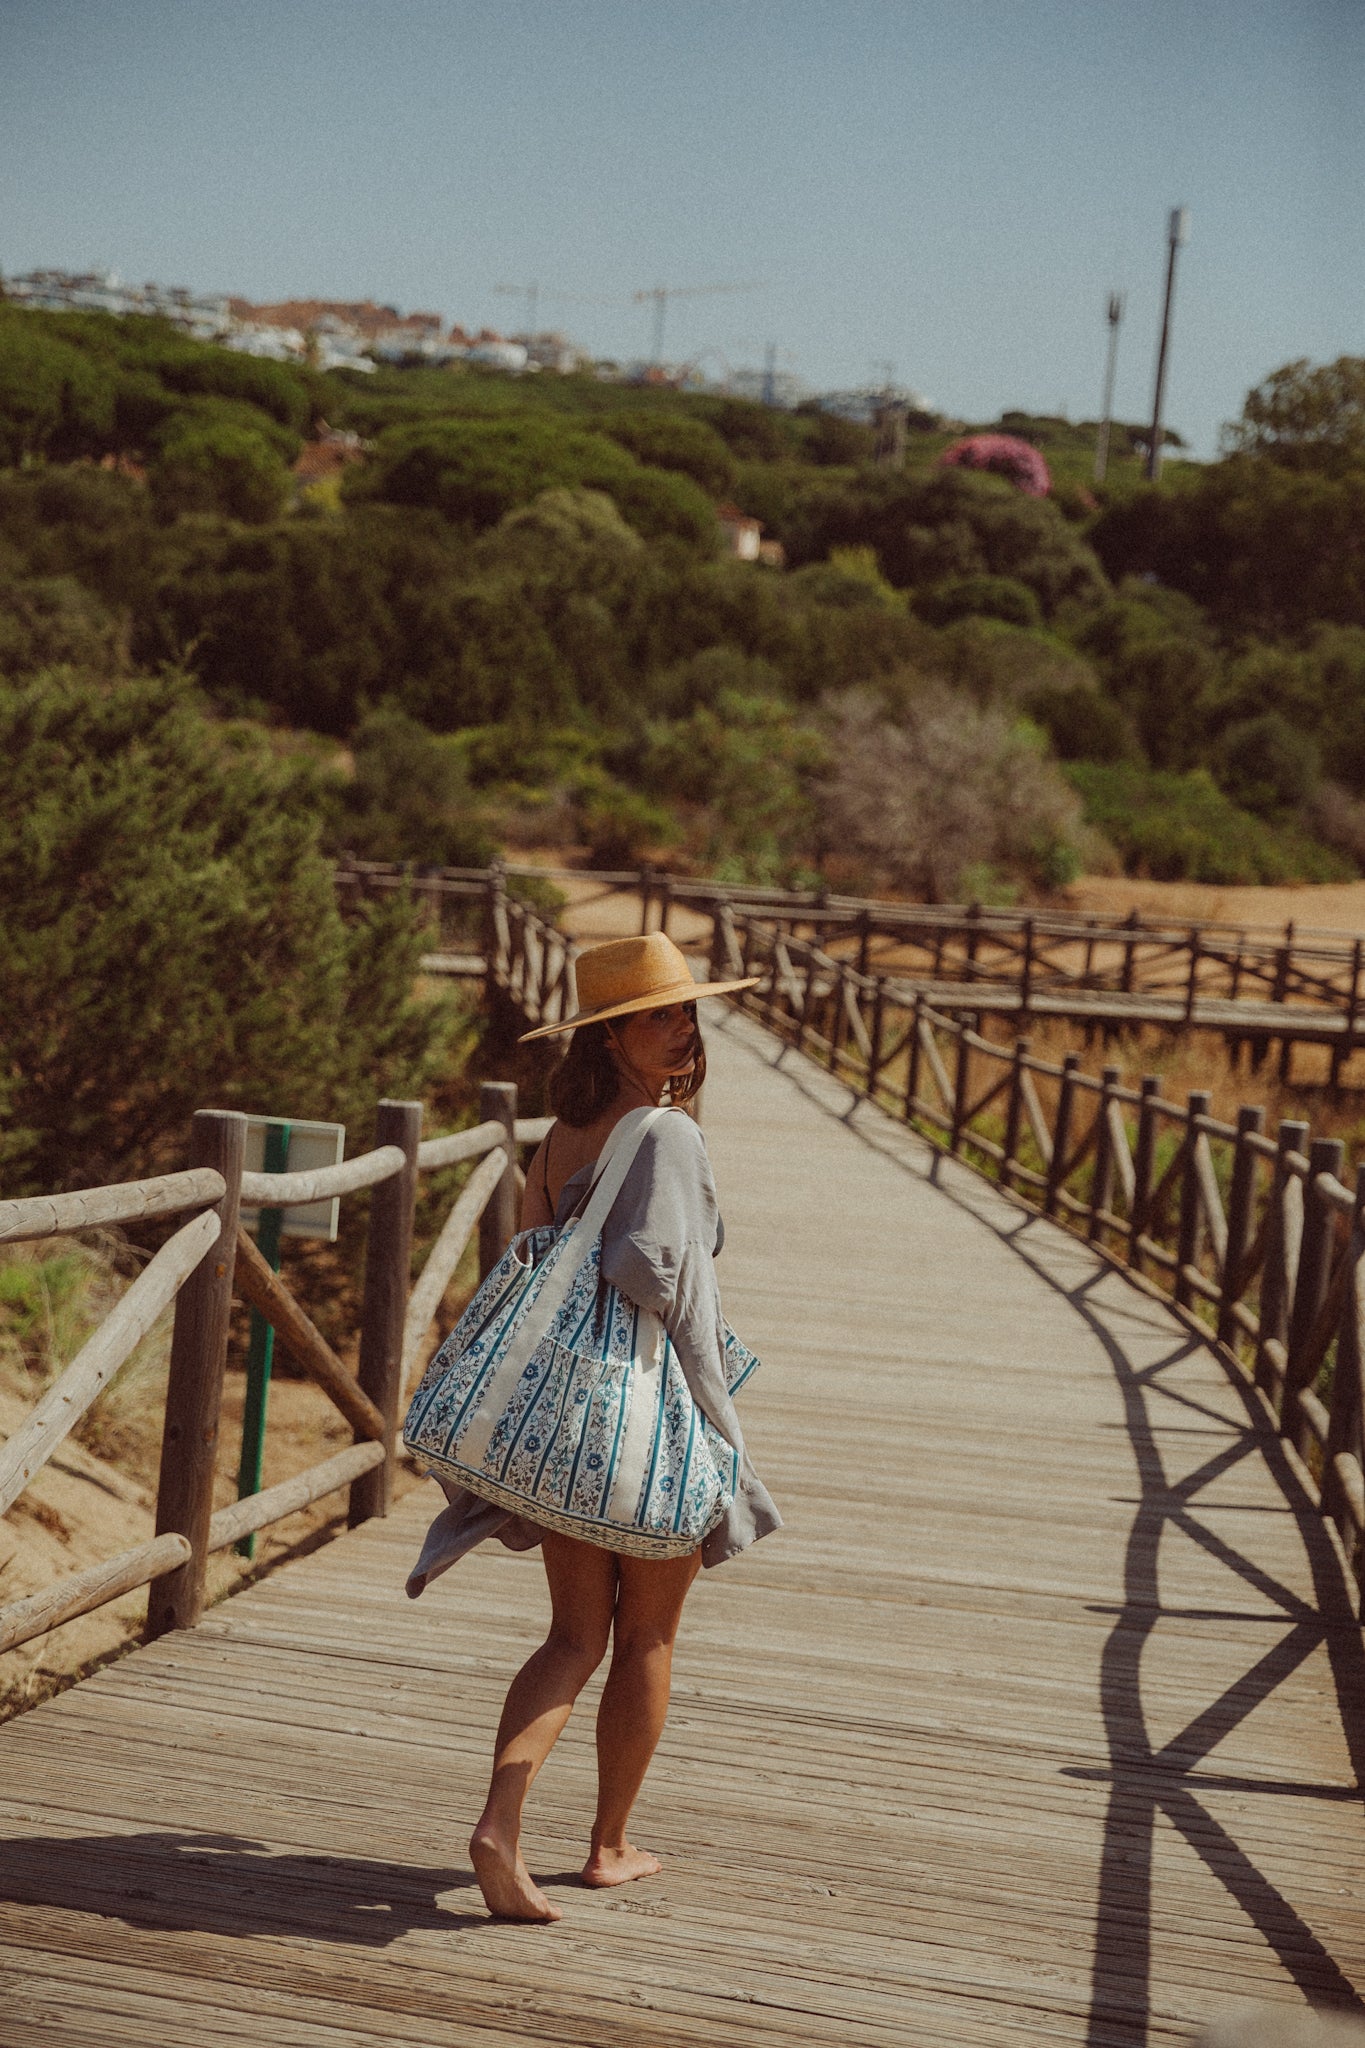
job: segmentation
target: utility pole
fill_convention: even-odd
[[[1124,309],[1124,294],[1114,292],[1108,295],[1106,314],[1109,330],[1101,419],[1096,446],[1093,475],[1096,484],[1103,484],[1106,474],[1111,426],[1119,331]]]
[[[769,341],[766,348],[762,392],[762,402],[770,408],[776,404],[776,379],[777,343]]]
[[[1168,258],[1162,322],[1156,374],[1151,435],[1147,464],[1147,478],[1154,483],[1159,480],[1162,460],[1162,415],[1176,268],[1178,250],[1188,239],[1190,211],[1183,206],[1171,210],[1168,222]]]

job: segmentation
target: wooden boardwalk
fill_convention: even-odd
[[[1168,1313],[1069,1239],[863,1106],[845,1123],[848,1093],[735,1016],[717,1019],[705,1116],[730,1230],[722,1268],[728,1311],[769,1361],[744,1401],[755,1457],[788,1516],[788,1529],[699,1584],[683,1628],[673,1715],[640,1809],[638,1835],[667,1857],[662,1879],[615,1894],[575,1886],[592,1790],[592,1715],[581,1709],[536,1788],[527,1853],[566,1914],[553,1929],[499,1927],[483,1916],[463,1849],[507,1676],[537,1638],[545,1603],[535,1561],[478,1552],[413,1605],[400,1589],[435,1489],[211,1611],[198,1632],[169,1636],[0,1730],[0,2048],[378,2048],[378,2044],[615,2048],[945,2048],[1186,2042],[1197,2022],[1242,1999],[1360,2008],[1365,1986],[1365,1858],[1358,1774],[1365,1751],[1365,1661],[1328,1534],[1218,1364]]]

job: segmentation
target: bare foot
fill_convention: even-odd
[[[661,1872],[662,1864],[656,1856],[627,1843],[619,1848],[597,1848],[592,1851],[581,1873],[582,1882],[589,1887],[604,1888],[622,1885]]]
[[[476,1832],[469,1843],[469,1852],[479,1886],[491,1915],[496,1918],[528,1923],[552,1923],[562,1918],[562,1910],[550,1902],[533,1882],[519,1851],[511,1852],[506,1845],[490,1832]]]

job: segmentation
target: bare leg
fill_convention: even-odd
[[[596,1887],[620,1885],[660,1870],[658,1857],[634,1847],[625,1835],[629,1817],[665,1723],[669,1701],[673,1648],[685,1598],[701,1564],[699,1551],[683,1559],[651,1561],[620,1556],[611,1666],[599,1707],[597,1730],[599,1794],[589,1856],[581,1874],[585,1884]]]
[[[529,1788],[568,1719],[576,1698],[606,1652],[616,1594],[616,1557],[605,1550],[546,1531],[541,1544],[552,1604],[552,1622],[546,1641],[523,1666],[509,1689],[497,1735],[488,1799],[470,1841],[470,1856],[485,1901],[494,1917],[545,1922],[563,1917],[534,1884],[521,1856],[519,1842],[522,1812]]]

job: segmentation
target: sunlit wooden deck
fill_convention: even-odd
[[[478,1553],[413,1605],[401,1584],[431,1502],[418,1497],[0,1731],[0,2043],[5,2048],[205,2047],[366,2048],[379,2043],[744,2048],[1005,2048],[1005,2044],[1185,2042],[1198,2021],[1241,1999],[1358,2007],[1365,1985],[1365,1839],[1357,1775],[1365,1748],[1365,1660],[1329,1535],[1219,1365],[1170,1315],[1068,1238],[863,1106],[845,1123],[848,1094],[739,1018],[717,1018],[704,1116],[728,1220],[722,1273],[730,1316],[769,1360],[745,1399],[753,1449],[790,1526],[698,1586],[683,1632],[673,1716],[641,1806],[638,1835],[667,1857],[662,1879],[615,1894],[576,1887],[592,1783],[592,1715],[581,1710],[537,1787],[527,1853],[566,1915],[550,1930],[500,1927],[484,1917],[463,1850],[506,1677],[537,1636],[544,1599],[535,1560]]]

